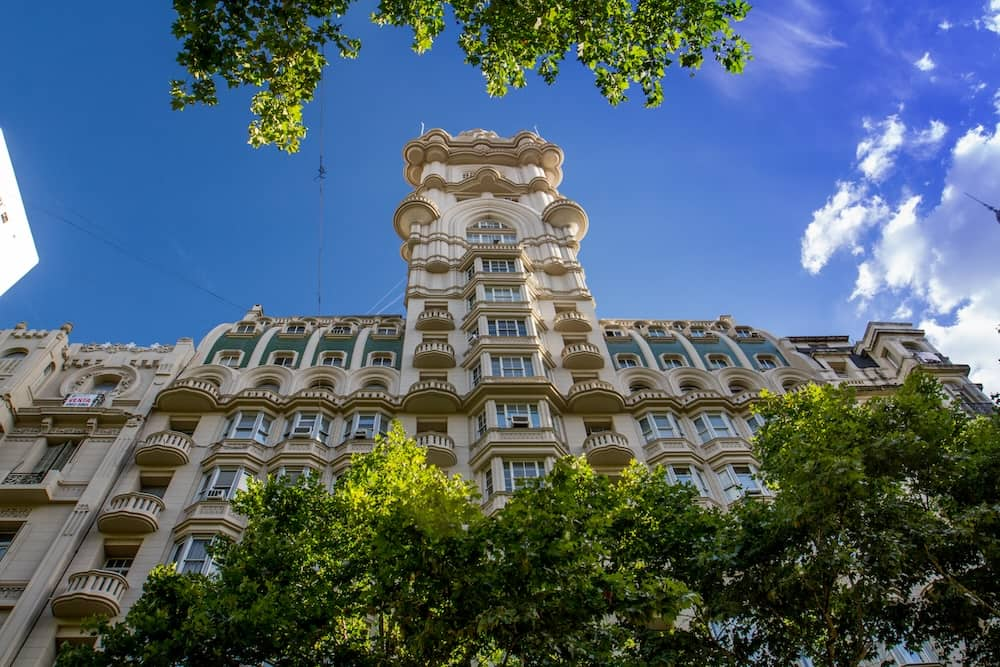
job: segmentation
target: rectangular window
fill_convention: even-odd
[[[294,485],[302,478],[309,477],[312,473],[311,467],[303,466],[284,466],[279,469],[276,476],[279,479],[287,480],[289,484]]]
[[[226,430],[226,437],[237,439],[252,439],[262,444],[266,444],[272,421],[270,417],[263,413],[238,413],[231,418]]]
[[[613,328],[605,329],[604,333],[606,337],[614,338],[621,337],[625,337],[625,332],[619,329]]]
[[[697,338],[706,337],[706,333],[705,329],[698,327],[692,327],[690,330],[690,336]]]
[[[659,327],[650,327],[647,331],[649,337],[656,338],[661,338],[666,337],[666,332],[663,328]]]
[[[492,371],[491,375],[499,377],[526,377],[535,375],[531,357],[509,356],[499,356],[491,358]]]
[[[515,260],[483,259],[483,271],[489,273],[515,273],[516,269]]]
[[[471,387],[479,386],[477,385],[481,382],[482,376],[482,370],[480,365],[476,365],[471,369],[470,374]]]
[[[753,333],[751,329],[744,327],[737,327],[736,330],[736,336],[739,338],[748,338],[752,337]]]
[[[708,496],[709,492],[700,470],[696,467],[681,465],[672,465],[668,467],[668,477],[671,483],[676,484],[686,484],[694,487],[701,496]]]
[[[545,473],[543,461],[511,461],[503,460],[504,484],[504,491],[513,492],[524,487],[529,480],[543,478]]]
[[[370,366],[392,367],[393,363],[393,357],[391,353],[373,353],[370,358]]]
[[[285,332],[287,334],[294,334],[298,335],[306,333],[306,329],[305,325],[297,324],[287,325]]]
[[[500,428],[540,428],[540,418],[537,404],[517,403],[500,403],[496,405],[497,422]]]
[[[666,413],[659,414],[649,414],[642,417],[639,420],[640,427],[644,438],[647,442],[661,438],[679,438],[684,436],[673,415]]]
[[[382,413],[357,413],[345,419],[344,439],[373,439],[379,434],[383,435],[389,430],[391,419],[386,415]]]
[[[310,412],[303,412],[301,413],[296,413],[293,419],[289,421],[288,430],[285,435],[287,436],[311,438],[319,440],[324,443],[328,440],[330,432],[331,419],[322,413]]]
[[[711,369],[720,369],[728,367],[729,365],[728,357],[724,355],[710,355],[708,358],[708,367]]]
[[[397,335],[397,329],[394,327],[378,327],[375,335],[386,336],[393,336]]]
[[[237,491],[246,489],[248,480],[251,475],[242,468],[215,468],[204,474],[201,488],[198,496],[199,500],[230,500]]]
[[[208,550],[213,538],[209,536],[190,537],[175,545],[174,553],[171,559],[177,566],[177,570],[182,574],[206,574],[212,571],[212,565]]]
[[[491,336],[504,336],[508,337],[517,336],[527,336],[527,326],[525,320],[505,319],[490,319],[488,322],[488,334]]]
[[[522,301],[520,288],[516,286],[489,286],[484,288],[484,292],[485,300],[489,302],[518,302]]]
[[[728,501],[736,500],[745,495],[761,495],[764,491],[762,486],[756,476],[755,470],[750,465],[728,465],[716,472]]]
[[[133,558],[127,557],[110,557],[105,560],[103,566],[99,569],[116,573],[124,577],[127,575],[133,563]]]
[[[256,328],[254,324],[239,324],[236,328],[236,334],[251,334],[255,333]]]
[[[760,370],[768,370],[773,369],[777,367],[777,363],[773,357],[767,356],[758,356],[757,359],[758,366]]]
[[[0,524],[0,561],[9,552],[13,544],[13,542],[21,524],[12,524],[6,523],[4,524]]]
[[[714,438],[727,437],[732,437],[734,434],[733,429],[728,417],[724,413],[713,412],[709,413],[704,413],[693,419],[702,443],[706,443]]]
[[[285,367],[290,367],[294,366],[295,360],[295,354],[291,352],[276,352],[272,358],[272,365],[275,365]]]
[[[321,365],[335,367],[344,367],[344,353],[324,353],[320,361]]]
[[[223,351],[218,354],[216,363],[223,366],[231,368],[237,368],[239,365],[241,353],[232,351]]]
[[[501,243],[510,244],[516,243],[516,235],[511,233],[497,232],[467,232],[467,239],[470,243],[493,244]]]
[[[484,474],[484,497],[489,498],[493,496],[495,491],[494,486],[493,476],[491,470],[487,470]]]
[[[638,367],[640,365],[637,357],[632,354],[618,354],[616,357],[616,364],[619,369],[632,368]]]
[[[330,334],[335,335],[351,335],[351,327],[341,325],[331,326]]]
[[[487,417],[485,412],[480,412],[476,417],[476,430],[477,438],[482,436],[486,433],[487,429]]]
[[[35,465],[32,472],[36,474],[44,474],[51,470],[61,470],[69,461],[75,452],[79,443],[72,441],[60,443],[51,443],[47,445],[41,457]]]
[[[662,367],[665,369],[679,368],[685,366],[684,361],[679,357],[675,355],[665,355],[661,357]]]
[[[745,418],[747,426],[752,435],[756,435],[757,431],[763,426],[765,422],[764,418],[757,414],[753,414]]]

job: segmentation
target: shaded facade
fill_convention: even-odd
[[[917,367],[936,374],[954,400],[975,412],[987,409],[987,398],[967,379],[969,368],[941,356],[912,325],[873,321],[857,343],[842,336],[781,337],[724,315],[712,320],[599,319],[577,255],[590,223],[582,207],[560,194],[562,151],[531,132],[505,139],[482,129],[451,136],[435,129],[404,147],[405,176],[414,191],[397,207],[393,222],[409,266],[404,315],[275,317],[254,306],[241,321],[219,324],[196,346],[187,338],[168,348],[70,345],[68,325],[56,331],[32,331],[21,325],[0,335],[0,664],[49,665],[61,640],[83,640],[79,620],[91,614],[123,615],[139,595],[144,577],[155,564],[173,562],[187,572],[211,572],[206,546],[216,534],[238,537],[244,524],[228,502],[250,477],[314,475],[328,485],[397,418],[427,451],[430,462],[477,481],[485,512],[496,511],[526,479],[542,476],[561,455],[585,456],[596,469],[614,476],[632,459],[663,466],[673,482],[695,485],[705,502],[722,507],[747,495],[767,494],[757,481],[749,443],[758,424],[748,409],[761,389],[786,393],[807,382],[852,384],[862,397],[893,391]],[[899,658],[913,665],[933,659],[918,652]]]

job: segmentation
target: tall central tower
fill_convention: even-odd
[[[581,206],[559,194],[563,153],[558,147],[527,131],[506,139],[486,130],[472,130],[453,136],[436,128],[404,146],[405,177],[415,190],[397,208],[393,224],[403,243],[400,251],[409,265],[405,346],[400,390],[409,397],[427,391],[428,397],[412,410],[419,413],[436,406],[443,414],[439,424],[418,424],[417,432],[433,427],[456,435],[456,444],[468,430],[467,447],[455,446],[459,469],[466,469],[482,480],[487,497],[493,485],[508,490],[512,479],[542,472],[553,458],[567,453],[565,442],[583,442],[583,437],[567,439],[561,413],[571,389],[587,385],[603,394],[620,396],[600,338],[593,299],[576,255],[589,223]],[[467,418],[456,416],[447,424],[449,403],[440,394],[453,391],[462,396]],[[588,411],[621,410],[620,400],[605,406],[601,396],[592,394]]]

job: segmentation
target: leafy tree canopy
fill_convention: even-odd
[[[658,106],[663,100],[662,79],[671,64],[694,72],[710,55],[728,72],[739,73],[750,58],[749,45],[733,30],[733,23],[743,20],[750,8],[746,0],[581,0],[542,1],[420,0],[381,0],[370,18],[376,25],[409,26],[413,32],[412,49],[418,53],[426,52],[451,19],[460,27],[458,42],[467,63],[482,70],[489,95],[504,96],[510,87],[524,87],[528,70],[535,70],[547,84],[554,82],[567,53],[594,72],[597,88],[612,105],[623,101],[631,84],[640,85],[647,106]],[[296,152],[306,131],[302,121],[302,105],[312,100],[326,64],[325,45],[330,43],[344,59],[358,57],[361,41],[344,34],[340,20],[352,6],[352,0],[173,0],[177,16],[172,32],[183,44],[177,59],[189,77],[171,83],[172,105],[177,110],[196,103],[216,105],[218,80],[231,88],[249,85],[259,89],[252,99],[248,142],[255,146],[273,144],[285,151]]]

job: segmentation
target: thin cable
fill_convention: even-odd
[[[95,232],[69,219],[64,216],[42,207],[33,207],[33,208],[76,229],[85,233],[109,246],[138,263],[147,265],[210,295],[219,300],[241,311],[245,311],[246,307],[237,304],[223,296],[199,284],[183,274],[149,260],[132,252],[116,241],[106,238]]]
[[[377,301],[365,312],[371,314],[387,298],[406,280],[405,276],[401,279],[394,285]]]
[[[317,315],[322,315],[322,273],[324,206],[324,184],[326,173],[323,161],[325,143],[324,139],[325,111],[325,88],[323,74],[321,70],[320,81],[320,141],[318,174],[316,178],[319,184],[319,210],[317,256]],[[325,62],[325,45],[320,53]]]

